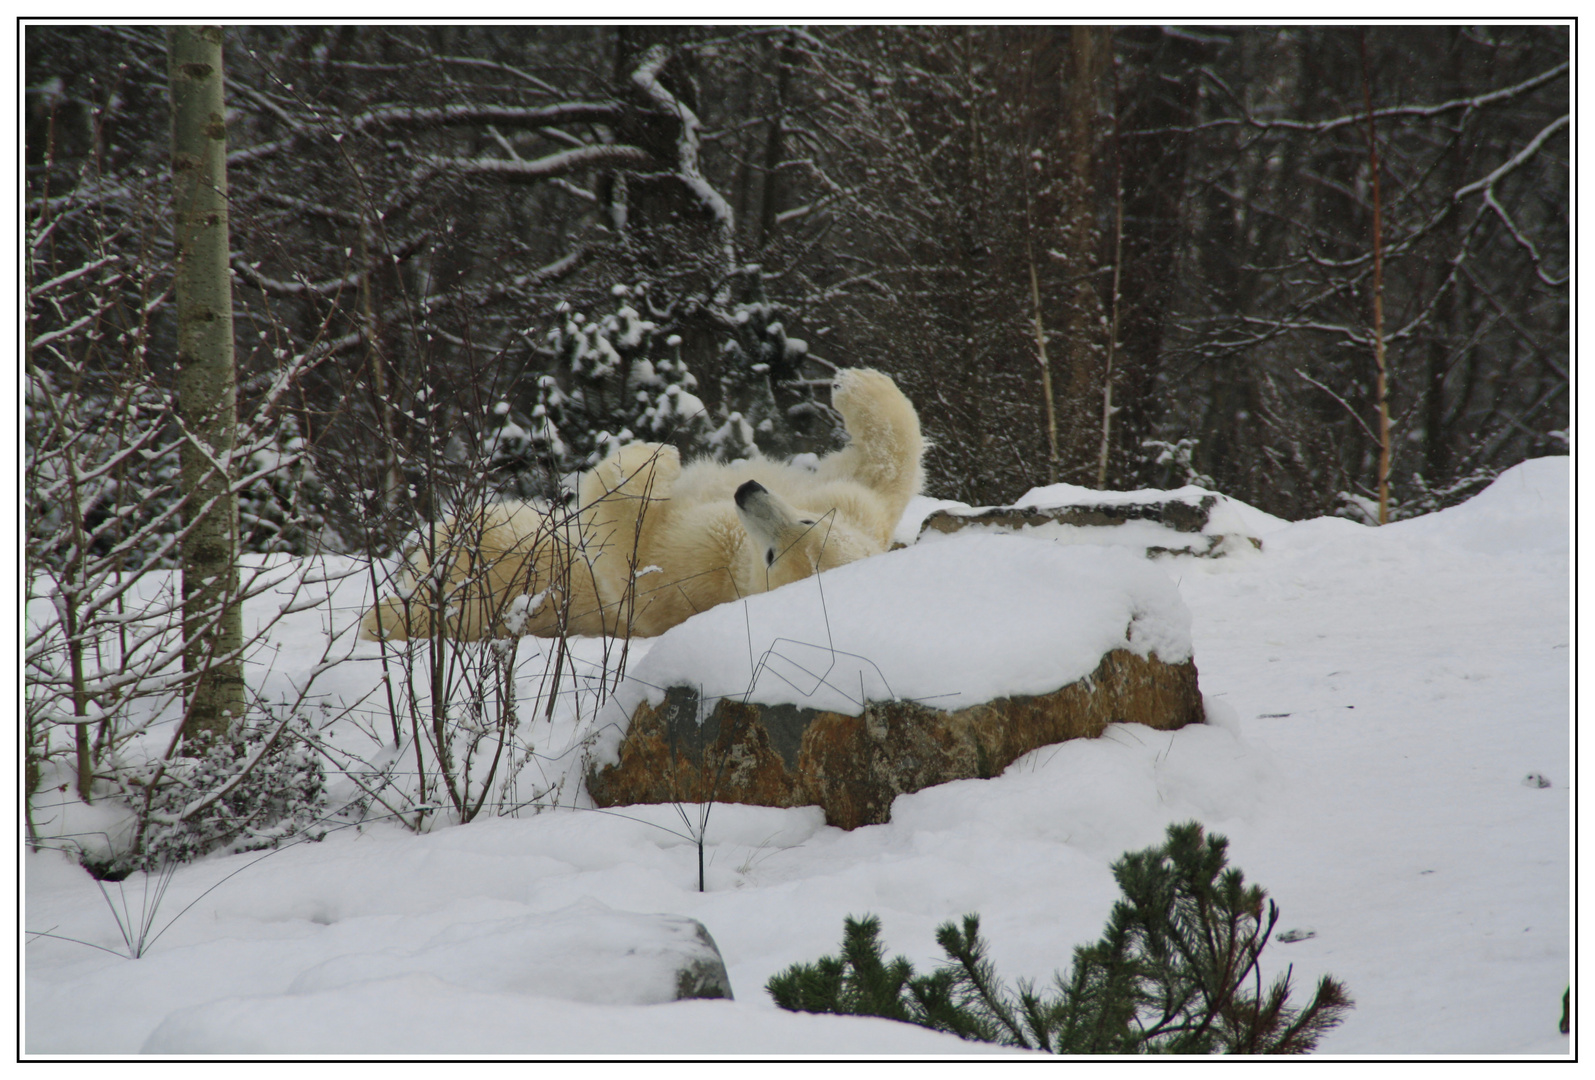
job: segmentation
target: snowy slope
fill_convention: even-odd
[[[1326,1054],[1568,1054],[1572,1043],[1555,1029],[1570,970],[1570,671],[1568,458],[1526,462],[1463,507],[1376,530],[1333,519],[1286,524],[1241,507],[1266,550],[1222,559],[1164,558],[1154,564],[1178,584],[1212,724],[1164,734],[1132,726],[1031,753],[994,780],[957,782],[899,798],[890,823],[845,833],[825,826],[820,811],[715,805],[708,820],[708,891],[696,892],[697,852],[675,807],[633,808],[618,816],[571,808],[411,835],[392,825],[370,825],[269,854],[213,857],[177,871],[155,914],[166,933],[137,961],[58,938],[29,938],[24,949],[26,1053],[403,1053],[962,1054],[994,1049],[883,1020],[783,1014],[761,992],[770,974],[836,949],[845,914],[878,914],[887,948],[933,966],[935,925],[977,910],[1001,973],[1044,981],[1102,927],[1116,892],[1107,867],[1121,852],[1160,841],[1166,823],[1194,818],[1229,837],[1231,858],[1283,908],[1282,925],[1314,936],[1267,950],[1270,974],[1292,964],[1298,989],[1329,972],[1345,982],[1358,1005],[1320,1047]],[[737,1000],[626,1006],[578,1000],[578,980],[547,973],[535,989],[505,975],[507,953],[536,947],[536,921],[593,902],[621,912],[668,912],[701,920],[723,953]],[[25,926],[120,951],[121,937],[97,885],[63,855],[25,854]],[[302,630],[283,642],[272,669],[285,679],[321,655]],[[336,669],[328,685],[352,696],[371,684],[367,669]],[[136,917],[147,885],[138,875],[110,891]]]

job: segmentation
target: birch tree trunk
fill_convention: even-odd
[[[168,30],[178,334],[177,383],[180,417],[186,433],[181,448],[181,484],[185,500],[182,563],[184,670],[191,680],[183,731],[185,740],[224,738],[245,712],[237,562],[238,520],[236,494],[231,490],[231,456],[237,432],[226,171],[225,111],[220,26],[183,26]]]

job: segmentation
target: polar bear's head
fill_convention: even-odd
[[[879,546],[838,517],[834,510],[819,514],[793,506],[751,479],[737,489],[734,497],[739,517],[751,541],[751,555],[765,579],[767,588],[774,588],[879,552]]]
[[[749,480],[737,489],[734,496],[739,516],[753,543],[759,563],[768,570],[789,553],[807,531],[814,529],[819,524],[815,518],[806,516],[769,491],[757,481]]]

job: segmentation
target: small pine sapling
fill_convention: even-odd
[[[792,967],[771,979],[766,987],[778,1005],[789,1010],[880,1016],[952,1033],[967,1039],[1068,1054],[1209,1053],[1290,1054],[1309,1052],[1353,1005],[1342,984],[1326,975],[1305,1007],[1290,1006],[1290,970],[1263,989],[1259,958],[1278,920],[1279,910],[1259,887],[1246,885],[1241,870],[1226,867],[1227,841],[1192,823],[1170,826],[1164,845],[1124,855],[1112,868],[1125,897],[1115,904],[1101,940],[1076,949],[1071,974],[1056,976],[1056,994],[1048,997],[1022,981],[1015,992],[1006,988],[990,963],[975,914],[941,925],[936,936],[948,960],[931,975],[917,976],[906,957],[884,960],[877,918],[845,919],[842,955]]]
[[[975,1016],[960,1009],[954,997],[954,975],[950,969],[942,969],[928,976],[914,976],[911,962],[900,956],[886,962],[879,940],[880,920],[872,915],[861,919],[845,918],[841,955],[823,957],[814,964],[797,964],[771,979],[766,988],[778,1006],[793,1011],[822,1012],[883,1017],[953,1032],[967,1038],[993,1042],[992,1031]]]
[[[1341,984],[1326,976],[1304,1010],[1289,1007],[1290,969],[1263,992],[1259,960],[1280,914],[1261,888],[1247,885],[1239,868],[1226,868],[1227,839],[1204,835],[1199,823],[1170,826],[1163,846],[1125,855],[1112,868],[1125,898],[1116,903],[1103,939],[1077,951],[1071,990],[1077,985],[1100,1005],[1079,1014],[1094,1021],[1089,1027],[1067,1026],[1059,1033],[1064,1052],[1119,1052],[1110,1047],[1178,1053],[1299,1053],[1309,1051],[1351,1005]]]

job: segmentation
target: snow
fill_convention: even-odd
[[[1101,930],[1117,893],[1108,867],[1122,852],[1160,842],[1167,823],[1195,819],[1230,839],[1230,860],[1278,903],[1294,942],[1269,944],[1265,976],[1291,968],[1298,998],[1324,973],[1344,980],[1357,1006],[1319,1046],[1323,1055],[1570,1055],[1575,1042],[1555,1027],[1571,971],[1570,461],[1554,457],[1523,463],[1463,506],[1377,529],[1334,518],[1288,524],[1233,503],[1265,548],[1218,559],[1157,558],[1024,536],[954,536],[828,573],[823,580],[832,633],[877,634],[856,652],[905,664],[912,650],[894,641],[938,617],[960,649],[930,655],[896,692],[974,691],[981,668],[1069,629],[1068,604],[1150,602],[1173,629],[1182,603],[1211,722],[1167,734],[1131,725],[1027,754],[996,779],[959,781],[898,798],[889,823],[842,833],[815,808],[707,807],[705,892],[697,892],[696,806],[593,811],[568,798],[559,809],[413,833],[379,820],[267,854],[217,855],[177,869],[163,895],[139,874],[101,891],[65,854],[22,854],[26,930],[24,951],[24,1053],[959,1055],[998,1051],[886,1020],[785,1014],[761,990],[771,974],[837,950],[844,915],[878,914],[886,948],[927,971],[939,958],[934,927],[976,910],[1001,974],[1045,982]],[[555,930],[582,912],[680,915],[704,923],[723,954],[736,1000],[633,1004],[591,1000],[605,944],[577,946]],[[722,607],[657,640],[631,642],[631,675],[670,669],[681,640],[715,652],[699,659],[747,672],[748,629],[777,616],[802,624],[790,637],[823,642],[802,583],[752,603]],[[323,662],[325,609],[290,616],[261,679],[270,691]],[[523,642],[520,713],[540,749],[563,748],[585,728],[575,713],[544,722],[535,696],[543,652]],[[379,679],[365,644],[316,684],[324,694],[353,701]],[[946,584],[954,563],[1000,593],[1011,620],[959,621],[974,590]],[[116,924],[157,899],[153,945],[130,961]],[[335,599],[338,628],[359,617],[358,578]],[[847,602],[854,592],[906,613],[884,624]],[[575,642],[578,674],[602,659],[604,642]]]

